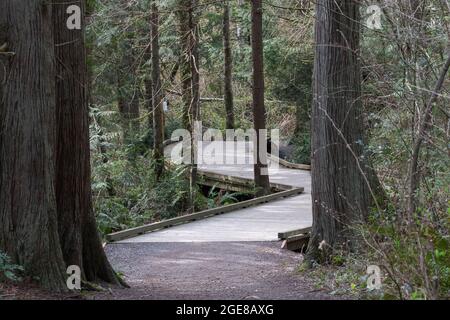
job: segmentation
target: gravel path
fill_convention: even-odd
[[[132,287],[128,289],[113,289],[112,293],[96,295],[93,299],[136,299],[157,300],[162,299],[185,300],[222,299],[226,300],[257,299],[291,300],[298,299],[332,299],[327,293],[313,290],[311,283],[296,271],[302,259],[302,255],[280,249],[280,242],[221,242],[219,243],[161,243],[111,244],[106,247],[106,251],[111,262],[117,271],[123,273],[126,281]]]

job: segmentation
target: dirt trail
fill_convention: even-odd
[[[177,243],[111,244],[106,247],[106,251],[111,262],[116,270],[124,274],[126,280],[131,287],[130,289],[113,289],[111,293],[96,295],[93,299],[149,299],[153,300],[166,299],[190,299],[194,300],[213,299],[235,300],[248,299],[273,299],[277,300],[306,299],[331,299],[335,298],[324,292],[314,290],[310,282],[296,271],[302,259],[302,255],[280,249],[280,244],[276,242],[221,242],[219,243]]]

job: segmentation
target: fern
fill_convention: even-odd
[[[23,271],[24,270],[22,266],[16,265],[11,263],[11,260],[8,255],[7,255],[1,251],[0,252],[0,282],[5,279],[13,281],[21,281],[21,278],[16,274]]]

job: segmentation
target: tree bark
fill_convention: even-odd
[[[152,62],[152,69],[153,101],[152,105],[154,110],[153,119],[154,149],[155,170],[156,180],[159,181],[164,169],[164,148],[163,144],[164,140],[164,120],[163,99],[163,95],[161,83],[160,69],[159,38],[159,17],[158,8],[155,0],[152,2],[151,23],[151,30]]]
[[[184,1],[179,0],[178,10],[180,25],[180,39],[182,52],[181,67],[182,93],[184,106],[183,113],[183,123],[185,128],[192,131],[194,122],[198,119],[200,114],[199,105],[199,76],[198,53],[198,30],[196,13],[195,12],[196,0]]]
[[[134,91],[132,83],[133,79],[129,74],[134,74],[134,60],[131,51],[132,49],[128,39],[124,41],[122,52],[122,56],[119,68],[117,71],[117,81],[118,103],[118,107],[122,120],[123,134],[125,143],[130,143],[133,136],[139,130],[139,124],[137,120],[139,117],[139,99],[137,95]]]
[[[59,235],[63,251],[64,259],[68,265],[75,265],[82,266],[82,236],[79,230],[81,223],[82,212],[90,210],[90,200],[86,201],[90,194],[90,187],[86,191],[86,168],[88,173],[87,181],[90,181],[90,168],[83,167],[90,164],[85,161],[87,155],[85,148],[88,141],[85,136],[88,130],[84,117],[87,112],[87,91],[85,86],[87,82],[84,45],[81,30],[70,30],[65,27],[65,22],[67,18],[65,0],[54,0],[53,11],[53,19],[56,67],[56,116],[57,126],[56,163],[56,181],[58,216]],[[76,4],[73,0],[69,5]]]
[[[234,129],[235,124],[234,121],[234,105],[233,94],[232,79],[233,63],[231,46],[230,35],[230,9],[229,0],[224,0],[223,27],[224,58],[224,73],[225,77],[224,82],[224,101],[226,113],[226,129]]]
[[[178,10],[180,25],[180,35],[183,59],[181,59],[181,63],[182,93],[184,106],[183,113],[183,123],[185,128],[191,132],[191,150],[190,181],[190,194],[188,207],[191,212],[195,210],[195,198],[197,175],[197,166],[194,161],[197,148],[194,137],[194,127],[195,123],[200,117],[199,63],[198,40],[198,26],[196,9],[197,1],[193,0],[188,1],[179,0]]]
[[[82,20],[84,24],[85,2],[81,1],[54,0],[53,11],[53,19],[56,65],[56,110],[57,132],[56,155],[56,192],[58,219],[59,237],[66,265],[77,265],[81,267],[85,279],[89,281],[104,281],[110,283],[118,284],[119,282],[107,259],[102,246],[100,236],[97,229],[92,206],[88,108],[88,78],[84,37],[84,27],[80,30],[70,30],[65,27],[67,17],[66,8],[71,5],[79,5],[82,10]]]
[[[14,52],[12,57],[0,58],[7,79],[2,89],[3,100],[0,105],[0,179],[0,249],[8,254],[16,264],[23,265],[27,274],[39,277],[40,284],[45,288],[57,291],[67,291],[65,280],[65,265],[58,236],[57,207],[54,184],[55,178],[55,135],[56,131],[55,74],[52,23],[52,5],[44,0],[19,1],[15,0],[1,0],[0,5],[0,31],[9,45],[9,51]]]
[[[255,184],[258,190],[257,193],[261,195],[270,193],[270,186],[267,162],[267,154],[259,152],[262,145],[266,146],[266,141],[261,141],[260,130],[266,129],[265,117],[266,115],[264,100],[264,92],[265,88],[264,77],[263,43],[262,32],[263,18],[262,0],[252,0],[252,8],[251,12],[252,18],[252,49],[253,71],[253,110],[254,128],[256,132],[256,136],[254,148],[255,156],[254,172]]]
[[[145,99],[147,112],[149,113],[148,118],[148,131],[153,130],[153,87],[152,82],[151,75],[145,79]],[[148,146],[150,147],[148,148],[154,148],[153,144],[152,144]]]
[[[124,141],[129,144],[134,134],[135,134],[139,131],[139,122],[138,120],[140,116],[139,103],[139,97],[135,90],[134,86],[132,83],[134,77],[129,77],[129,73],[134,74],[134,62],[130,52],[131,48],[130,44],[125,45],[124,55],[121,62],[120,69],[118,72],[118,108],[121,115],[123,123]]]
[[[131,142],[133,137],[138,133],[140,128],[139,119],[140,115],[139,104],[139,94],[135,82],[137,70],[136,61],[133,50],[133,31],[131,27],[126,31],[126,35],[122,43],[119,44],[118,49],[121,55],[119,66],[117,70],[117,78],[118,108],[122,118],[122,122],[124,141],[127,144]],[[128,1],[122,0],[121,1],[127,11],[129,6]]]
[[[152,76],[152,72],[150,71],[146,76],[145,81],[144,79],[145,93],[145,104],[148,114],[148,127],[149,135],[151,130],[152,132],[153,130],[153,91]],[[145,60],[147,61],[151,61],[152,57],[151,50],[152,46],[150,41],[150,43],[147,47],[145,53]],[[153,148],[155,144],[151,143],[147,146],[150,148]],[[150,33],[150,38],[151,36],[151,31]],[[149,141],[150,139],[150,135],[149,136]]]
[[[313,229],[308,251],[308,260],[322,261],[328,259],[333,250],[341,247],[350,248],[355,247],[354,236],[351,227],[356,222],[363,222],[368,215],[369,191],[363,165],[360,160],[364,143],[362,109],[360,100],[361,88],[360,67],[358,58],[360,27],[359,5],[356,1],[344,0],[333,1],[319,0],[316,5],[316,22],[315,29],[316,51],[314,77],[314,100],[312,126],[312,187],[313,209]]]
[[[189,27],[191,36],[190,37],[190,52],[189,56],[191,68],[192,80],[192,98],[191,107],[193,115],[193,122],[198,121],[200,118],[201,109],[200,111],[200,76],[199,69],[200,71],[199,58],[199,38],[198,17],[197,0],[191,0],[191,4],[189,12]]]

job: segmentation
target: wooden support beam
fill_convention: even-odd
[[[206,171],[202,170],[198,170],[198,176],[202,179],[200,179],[199,183],[204,185],[213,186],[217,184],[219,188],[226,190],[248,192],[253,191],[255,187],[253,179],[231,176],[224,175]],[[271,188],[273,192],[292,190],[294,188],[288,185],[276,183],[271,183]]]
[[[290,237],[298,235],[307,234],[311,233],[312,229],[311,227],[307,227],[307,228],[292,230],[284,232],[282,232],[278,234],[278,238],[281,240],[284,240]]]
[[[301,234],[303,235],[298,235],[289,237],[285,240],[283,241],[282,245],[282,249],[286,249],[292,251],[296,251],[305,252],[310,238],[310,234]]]
[[[234,192],[247,193],[251,194],[254,190],[254,186],[250,186],[235,184],[227,183],[214,180],[207,179],[203,179],[196,182],[198,183],[196,184],[210,187],[214,187],[219,189]]]

